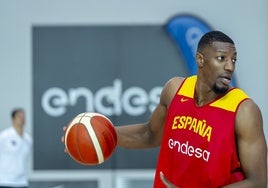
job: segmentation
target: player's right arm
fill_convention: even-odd
[[[144,123],[130,125],[118,126],[116,128],[117,133],[118,137],[118,146],[131,149],[138,148],[147,148],[156,147],[160,145],[162,137],[167,110],[170,103],[178,88],[182,82],[184,78],[176,77],[167,82],[163,88],[161,94],[159,103],[151,115],[148,122]]]

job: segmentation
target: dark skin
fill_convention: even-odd
[[[259,108],[250,98],[241,103],[238,109],[235,122],[235,132],[237,143],[238,153],[242,169],[245,175],[245,179],[239,182],[224,186],[224,188],[266,188],[267,180],[267,147],[263,130],[263,122],[261,113]],[[226,42],[213,42],[212,45],[198,51],[196,55],[196,61],[198,66],[197,81],[195,91],[195,101],[197,106],[202,106],[210,102],[223,94],[230,89],[230,80],[235,69],[235,65],[237,53],[234,45]],[[181,84],[184,78],[176,77],[168,81],[165,85],[162,91],[159,103],[149,118],[148,122],[133,125],[121,126],[117,126],[116,129],[118,136],[118,146],[131,149],[136,148],[150,148],[160,146],[162,138],[165,119],[168,108],[178,88]],[[171,188],[177,188],[161,172],[160,177],[166,187]]]

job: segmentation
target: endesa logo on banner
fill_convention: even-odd
[[[122,115],[123,111],[127,114],[131,116],[139,116],[145,113],[149,110],[151,112],[153,111],[159,101],[160,95],[162,88],[158,86],[154,87],[148,92],[144,89],[138,86],[134,86],[127,88],[123,91],[122,87],[123,81],[119,79],[115,79],[111,86],[103,87],[99,89],[94,93],[88,88],[84,87],[72,88],[65,90],[59,87],[53,87],[46,90],[42,96],[41,101],[42,107],[45,112],[49,115],[55,117],[64,115],[67,111],[67,107],[76,106],[80,97],[84,98],[85,102],[85,111],[90,112],[99,112],[108,116],[112,116],[114,115],[118,116]]]

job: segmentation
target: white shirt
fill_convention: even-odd
[[[22,137],[18,134],[13,126],[5,129],[0,133],[0,186],[28,186],[27,171],[27,161],[29,158],[32,145],[32,139],[28,133],[24,132]]]

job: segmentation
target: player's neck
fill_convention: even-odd
[[[209,87],[205,84],[202,82],[197,82],[195,89],[195,96],[194,94],[195,104],[198,106],[202,106],[207,104],[219,97],[220,95],[215,93],[213,89]]]

